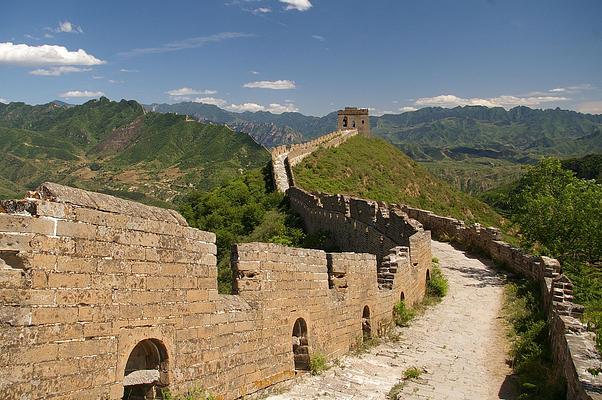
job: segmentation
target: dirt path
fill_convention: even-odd
[[[373,348],[368,354],[358,357],[343,357],[339,367],[331,369],[320,376],[303,376],[287,392],[267,397],[272,400],[299,399],[385,399],[390,390],[400,379],[406,369],[410,367],[422,368],[425,372],[418,379],[405,381],[399,397],[404,400],[421,400],[464,399],[468,400],[509,399],[509,385],[506,379],[511,372],[505,363],[507,345],[501,321],[498,317],[502,301],[503,281],[490,267],[479,260],[471,257],[447,244],[433,241],[433,255],[439,258],[442,269],[449,281],[449,292],[442,302],[412,322],[410,327],[400,329],[401,337],[399,342],[386,343]]]

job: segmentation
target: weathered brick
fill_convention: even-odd
[[[48,276],[48,287],[53,288],[81,288],[90,287],[91,283],[91,277],[89,274],[71,273],[50,273]]]
[[[77,308],[53,307],[40,307],[31,309],[31,320],[33,325],[52,324],[60,323],[65,324],[74,322],[78,320],[78,312]]]
[[[45,217],[34,218],[22,215],[0,213],[0,232],[21,233],[38,233],[48,235],[53,235],[55,227],[55,220]]]

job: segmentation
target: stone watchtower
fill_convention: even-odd
[[[338,121],[337,130],[352,129],[357,129],[359,134],[370,135],[370,122],[369,118],[368,109],[364,108],[349,107],[345,107],[345,110],[338,110]]]

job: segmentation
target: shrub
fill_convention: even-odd
[[[433,263],[431,270],[431,274],[430,279],[428,283],[427,290],[427,295],[432,296],[439,298],[443,297],[447,294],[448,290],[448,282],[438,265],[439,264]]]
[[[405,302],[402,300],[395,304],[394,309],[394,320],[396,325],[401,326],[408,326],[409,321],[415,317],[415,311],[409,308],[407,308]]]
[[[174,395],[167,389],[162,389],[161,392],[162,398],[165,400],[216,400],[216,397],[209,393],[205,390],[199,387],[194,387],[190,389],[184,394],[180,395]]]
[[[313,375],[319,375],[328,369],[327,363],[326,361],[326,357],[323,353],[319,352],[315,352],[310,359],[310,373]]]
[[[387,399],[390,400],[397,400],[399,395],[401,392],[404,386],[404,382],[398,382],[391,388],[387,395]]]
[[[424,372],[422,369],[415,367],[411,367],[407,369],[406,369],[403,374],[404,375],[404,379],[415,379],[419,377]]]

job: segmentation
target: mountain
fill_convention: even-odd
[[[103,97],[78,106],[68,106],[55,103],[33,106],[22,103],[0,104],[0,150],[4,156],[0,160],[0,197],[18,197],[28,190],[47,180],[158,204],[169,201],[191,189],[208,190],[249,169],[264,165],[269,159],[269,153],[246,134],[235,132],[224,126],[190,121],[184,116],[146,112],[138,102],[123,100],[115,103]]]
[[[337,113],[333,112],[323,117],[306,116],[296,112],[288,112],[277,114],[262,111],[237,113],[224,110],[214,105],[192,102],[183,102],[174,104],[154,104],[143,106],[150,111],[164,113],[172,113],[188,115],[200,121],[225,124],[250,135],[259,143],[267,147],[272,147],[285,144],[299,143],[324,134],[336,129]]]
[[[425,108],[412,112],[395,115],[385,115],[373,119],[373,133],[390,141],[415,160],[420,162],[432,172],[465,191],[480,192],[513,180],[522,174],[522,165],[534,163],[543,156],[553,156],[562,158],[583,156],[593,152],[602,152],[602,115],[593,115],[558,109],[536,110],[525,107],[516,107],[507,111],[502,108],[490,108],[479,106],[466,106],[449,109],[441,108]]]
[[[295,180],[297,185],[309,191],[346,194],[379,201],[407,204],[411,206],[430,210],[441,215],[451,216],[469,222],[475,221],[487,225],[503,227],[505,222],[491,207],[468,194],[455,189],[447,183],[432,175],[427,170],[404,154],[399,149],[382,139],[356,136],[336,148],[320,149],[310,155],[294,168]]]

